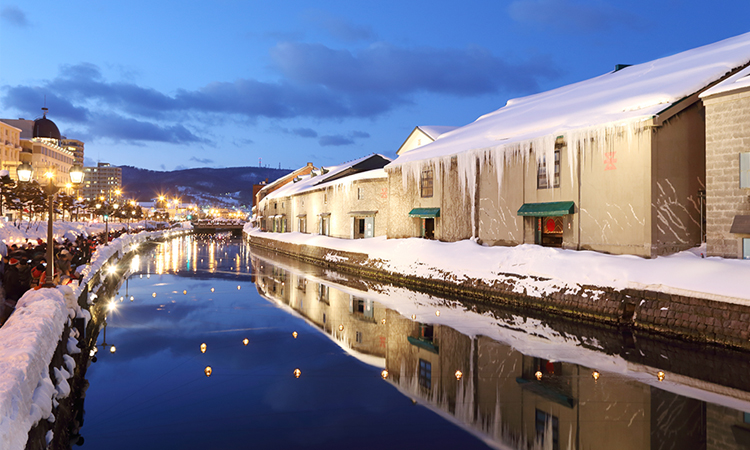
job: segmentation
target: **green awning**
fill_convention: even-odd
[[[428,218],[435,218],[440,217],[440,208],[413,208],[409,213],[409,217]]]
[[[432,343],[432,342],[417,338],[412,337],[407,335],[408,342],[413,345],[439,355],[439,350],[437,346]]]
[[[560,202],[534,203],[526,203],[519,209],[517,214],[521,216],[535,216],[539,217],[548,216],[560,216],[575,213],[575,206],[573,201],[562,201]]]

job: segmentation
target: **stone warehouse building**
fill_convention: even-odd
[[[290,182],[266,195],[259,201],[256,216],[261,228],[266,231],[314,233],[343,238],[365,238],[386,235],[388,215],[388,199],[387,176],[383,168],[391,160],[380,155],[374,154],[336,166],[312,170],[308,175],[297,175]]]
[[[723,82],[705,92],[701,95],[706,111],[706,193],[707,213],[706,234],[707,252],[709,256],[750,259],[750,68],[746,68]]]
[[[294,178],[299,184],[275,195],[272,211],[268,202],[257,214],[264,217],[263,228],[270,231],[304,231],[346,238],[385,235],[389,238],[421,237],[446,241],[473,239],[482,244],[512,246],[526,243],[570,249],[654,257],[697,247],[707,235],[709,256],[748,257],[750,243],[750,150],[750,77],[750,33],[639,65],[618,65],[611,73],[549,91],[508,101],[505,106],[463,127],[416,127],[398,150],[398,158],[385,166],[385,174],[367,180],[383,192],[376,204],[365,207],[353,205],[352,189],[338,189],[317,180]],[[374,225],[374,232],[358,233],[358,223]]]
[[[553,90],[509,101],[505,106],[465,126],[443,134],[433,142],[403,153],[387,167],[390,194],[388,238],[400,238],[419,235],[449,241],[473,238],[490,245],[515,245],[524,243],[652,257],[690,248],[701,244],[703,215],[701,198],[705,183],[705,111],[698,94],[750,64],[750,33],[665,58],[633,66],[619,66],[611,73]]]

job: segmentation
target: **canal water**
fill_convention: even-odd
[[[89,384],[84,401],[83,447],[92,449],[379,448],[638,449],[747,448],[750,438],[750,360],[746,354],[710,347],[699,347],[636,334],[627,329],[595,326],[453,299],[440,298],[383,283],[364,280],[250,248],[240,241],[223,235],[179,237],[133,260],[128,278],[112,301],[117,306],[108,314],[95,359],[87,373]]]

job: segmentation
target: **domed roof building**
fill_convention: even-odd
[[[46,107],[41,109],[45,112],[43,112],[43,117],[39,118],[34,121],[33,132],[33,138],[47,138],[59,140],[61,139],[61,134],[58,128],[54,122],[46,118],[46,114],[48,109]]]

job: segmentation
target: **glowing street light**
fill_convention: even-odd
[[[210,377],[212,373],[212,369],[211,366],[206,366],[206,368],[204,370],[205,375],[208,377]]]
[[[200,345],[200,349],[201,353],[205,353],[207,348],[207,347],[206,343],[203,343]]]

